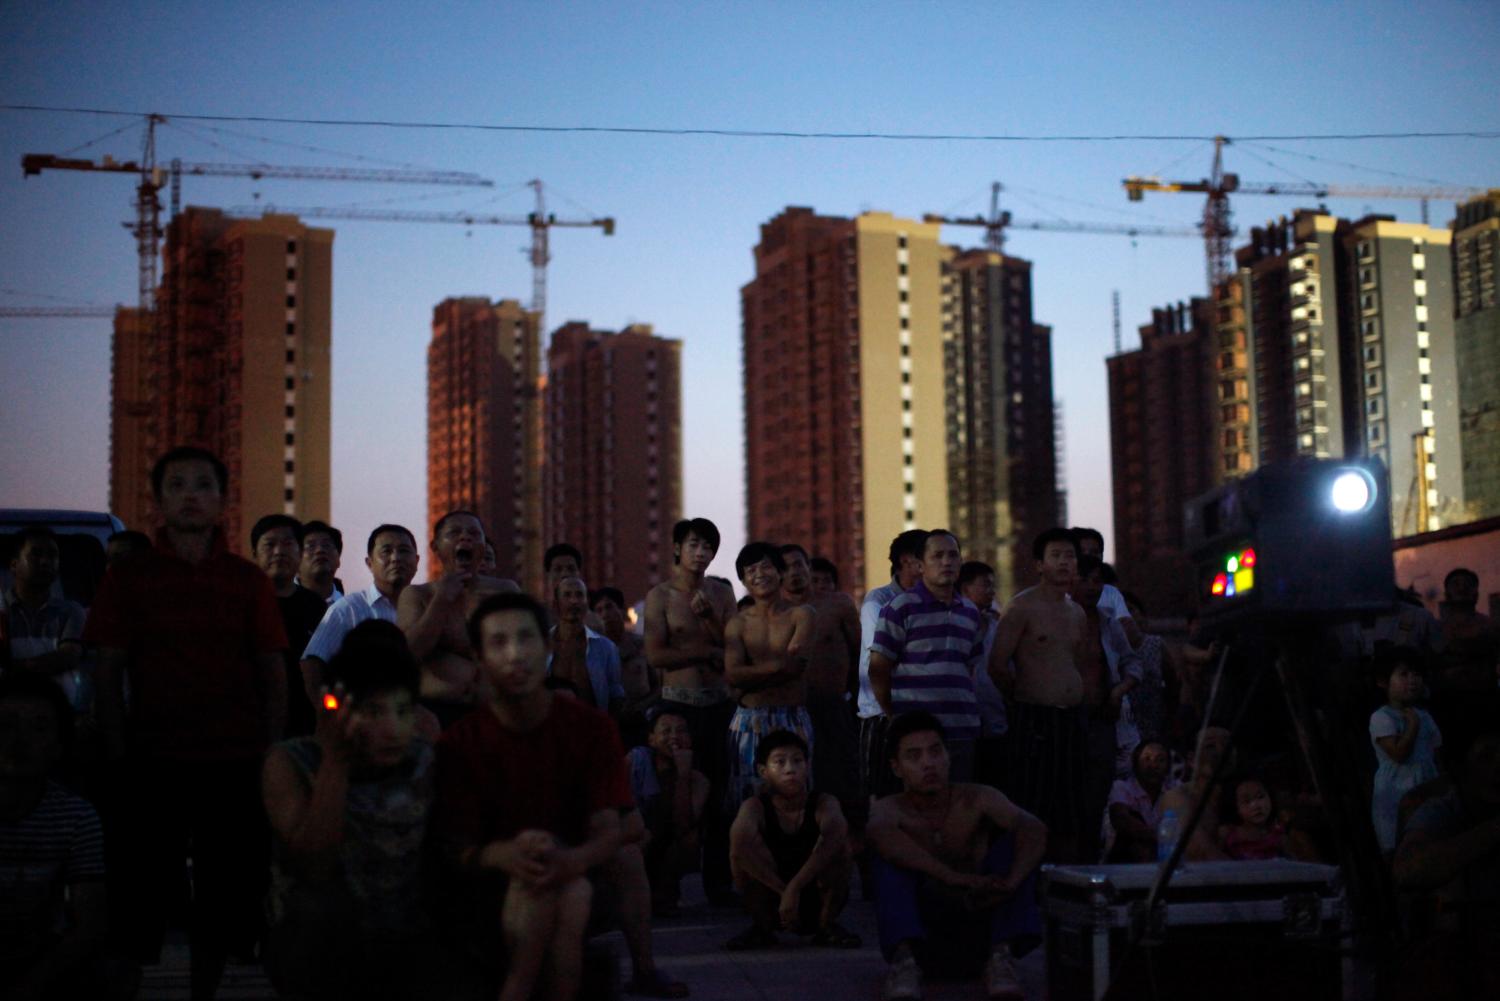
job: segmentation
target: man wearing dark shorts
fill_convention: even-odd
[[[1087,773],[1088,721],[1083,703],[1084,691],[1078,664],[1086,621],[1084,610],[1067,596],[1077,574],[1077,544],[1067,529],[1055,528],[1042,533],[1033,546],[1041,583],[1018,594],[1001,615],[988,667],[992,679],[1007,699],[1010,749],[1006,791],[1018,805],[1048,825],[1050,859],[1064,863],[1089,861],[1081,852],[1090,830],[1099,828],[1101,816],[1089,816],[1084,786]]]

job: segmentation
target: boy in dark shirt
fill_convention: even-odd
[[[764,785],[760,794],[744,801],[731,828],[731,866],[753,925],[725,944],[732,951],[776,946],[778,929],[813,934],[813,944],[856,949],[861,940],[836,923],[848,897],[850,866],[846,823],[835,796],[808,790],[808,749],[805,740],[790,731],[776,730],[762,738],[756,748],[756,770]]]
[[[525,1001],[544,977],[550,980],[550,996],[564,1000],[576,996],[581,976],[583,941],[593,895],[587,873],[611,860],[622,844],[621,812],[634,806],[617,732],[608,716],[578,700],[558,697],[543,684],[547,671],[547,613],[540,604],[525,594],[505,593],[483,600],[468,621],[469,639],[492,694],[486,704],[448,728],[438,746],[438,793],[434,819],[436,831],[450,857],[465,871],[481,878],[486,904],[497,910],[505,941],[500,952],[506,968],[499,1001]]]

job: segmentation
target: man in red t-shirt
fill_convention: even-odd
[[[84,642],[97,648],[97,714],[112,775],[107,813],[109,898],[114,919],[138,961],[155,963],[189,853],[193,858],[191,987],[193,998],[213,997],[230,950],[249,948],[257,936],[269,861],[269,834],[259,792],[260,763],[266,749],[281,738],[286,719],[285,631],[271,582],[257,566],[228,552],[218,521],[228,484],[226,467],[208,451],[184,447],[168,451],[152,469],[152,487],[165,524],[154,549],[112,566],[100,586],[84,632]]]
[[[500,887],[506,970],[499,1001],[525,1001],[545,972],[550,976],[552,997],[566,999],[576,995],[581,977],[583,943],[593,893],[586,874],[612,859],[622,845],[621,812],[634,805],[616,729],[607,715],[574,699],[559,698],[543,685],[547,672],[548,632],[546,610],[527,594],[502,593],[483,600],[468,621],[470,643],[493,693],[490,701],[447,729],[438,746],[438,788],[434,819],[435,832],[457,864],[474,875],[490,876]]]

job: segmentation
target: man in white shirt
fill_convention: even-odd
[[[369,588],[343,596],[331,605],[304,650],[301,667],[310,691],[317,691],[322,683],[323,668],[337,652],[349,632],[360,622],[376,618],[395,624],[397,617],[396,600],[415,575],[420,557],[413,532],[400,525],[382,524],[368,538],[366,563],[374,582]]]

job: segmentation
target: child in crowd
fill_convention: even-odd
[[[1219,830],[1219,843],[1224,855],[1233,860],[1245,861],[1281,858],[1286,855],[1286,834],[1282,820],[1278,817],[1270,791],[1263,780],[1253,775],[1241,778],[1233,784],[1233,802],[1237,822],[1221,826]]]
[[[679,914],[680,877],[697,864],[702,820],[709,793],[708,779],[692,767],[692,741],[687,719],[667,705],[647,709],[648,736],[646,745],[632,748],[625,758],[635,801],[645,826],[643,852],[650,881],[653,916],[674,917]]]
[[[0,888],[0,998],[53,998],[102,997],[109,992],[102,958],[107,923],[101,827],[92,807],[51,779],[72,728],[72,711],[63,689],[46,676],[13,670],[0,677]]]
[[[1169,758],[1166,746],[1157,740],[1147,740],[1135,747],[1132,757],[1132,775],[1128,778],[1115,780],[1111,790],[1104,819],[1105,861],[1118,863],[1149,862],[1156,860],[1157,830],[1161,816],[1159,808],[1162,793],[1176,785],[1167,775]]]
[[[1378,652],[1376,658],[1376,682],[1386,695],[1386,703],[1370,716],[1369,729],[1378,763],[1372,791],[1372,814],[1377,840],[1383,853],[1389,856],[1396,848],[1398,806],[1403,795],[1438,775],[1437,751],[1442,745],[1442,735],[1435,721],[1426,711],[1414,705],[1424,692],[1423,656],[1414,649],[1397,647]]]
[[[424,904],[423,849],[435,789],[434,748],[417,734],[419,670],[398,627],[379,619],[357,624],[328,665],[318,715],[315,734],[281,743],[269,752],[264,768],[263,797],[275,838],[266,958],[267,973],[280,991],[310,998],[379,997],[448,997],[463,989],[461,968],[440,942]]]

